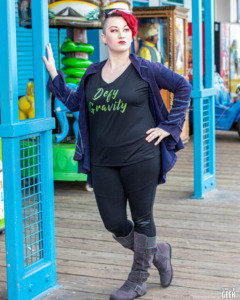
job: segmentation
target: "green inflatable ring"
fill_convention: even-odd
[[[93,62],[87,59],[71,57],[63,57],[61,60],[62,64],[68,67],[84,68],[88,68],[92,63]]]
[[[76,78],[72,77],[65,77],[65,82],[68,83],[79,84],[80,82],[80,80]]]
[[[74,142],[74,144],[56,143],[55,140],[55,135],[52,136],[53,144],[53,170],[54,180],[75,181],[87,181],[87,175],[85,174],[78,174],[77,172],[78,168],[78,164],[77,161],[74,161],[73,158],[75,151],[76,146]]]
[[[63,73],[68,76],[80,78],[82,78],[86,70],[85,69],[81,69],[75,68],[63,67],[65,68],[62,68]]]
[[[71,52],[83,52],[89,54],[87,55],[91,55],[94,51],[94,47],[92,45],[83,43],[76,43],[71,40],[72,39],[66,38],[64,43],[62,45],[61,51],[62,53]]]

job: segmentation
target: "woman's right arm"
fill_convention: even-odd
[[[79,108],[80,92],[80,87],[78,87],[77,91],[74,91],[70,88],[69,88],[65,82],[64,75],[62,72],[56,70],[55,60],[54,59],[51,44],[50,44],[48,45],[47,46],[47,54],[48,58],[44,57],[45,56],[42,57],[45,64],[46,68],[49,73],[50,77],[47,85],[52,94],[65,104],[64,105],[69,109],[69,110],[73,112],[75,111],[79,111],[80,107]]]

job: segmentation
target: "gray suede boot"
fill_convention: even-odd
[[[160,277],[160,282],[162,287],[168,287],[171,283],[173,276],[173,272],[171,264],[171,248],[170,244],[162,242],[158,243],[157,244],[157,251],[155,255],[154,254],[153,263],[154,265],[158,270]],[[134,249],[134,227],[133,227],[131,232],[125,237],[117,237],[114,235],[112,237],[124,247],[133,251]]]
[[[173,276],[173,270],[171,264],[171,248],[170,244],[162,242],[158,242],[160,243],[157,243],[157,251],[154,257],[153,262],[154,265],[158,270],[160,277],[160,282],[162,287],[168,287],[171,283]]]
[[[151,266],[153,259],[153,257],[157,250],[156,237],[148,237],[142,234],[134,232],[134,259],[131,272],[130,273],[127,280],[120,289],[115,292],[111,294],[110,299],[113,300],[131,300],[143,296],[146,292],[147,288],[146,285],[146,281],[149,276],[148,270]]]
[[[127,236],[123,237],[118,237],[114,234],[112,235],[114,239],[118,242],[125,248],[129,249],[133,251],[134,249],[134,224],[131,231]]]

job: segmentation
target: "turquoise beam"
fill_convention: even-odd
[[[205,88],[212,88],[214,83],[213,81],[214,73],[214,63],[213,65],[214,59],[214,18],[213,13],[214,15],[213,5],[213,1],[205,1],[205,14],[204,27],[205,35],[204,33],[205,45]]]
[[[204,26],[205,30],[205,53],[208,53],[205,56],[205,89],[212,89],[214,82],[214,60],[215,62],[214,53],[214,1],[205,1],[205,22]],[[209,157],[211,158],[209,162],[210,164],[209,172],[208,176],[209,180],[208,190],[214,190],[216,187],[216,173],[215,166],[216,162],[215,153],[215,100],[214,96],[216,92],[215,88],[209,96],[209,117],[210,115],[209,122]]]
[[[213,14],[213,0],[205,1],[205,22],[204,26],[205,30],[204,39],[205,69],[204,80],[202,67],[203,63],[202,32],[202,0],[192,0],[192,15],[193,23],[192,27],[193,47],[193,88],[192,95],[194,112],[193,110],[194,128],[194,194],[193,198],[203,199],[205,194],[215,188],[215,134],[214,121],[215,117],[214,112],[214,100],[215,90],[213,87],[214,52],[213,35],[213,27],[214,23]]]
[[[194,98],[204,98],[210,96],[211,96],[216,93],[216,92],[215,88],[206,88],[202,90],[193,90],[191,96]]]
[[[50,93],[47,89],[47,81],[49,77],[48,73],[46,71],[45,66],[42,59],[42,56],[46,56],[46,47],[49,42],[49,29],[48,18],[45,13],[48,12],[48,1],[32,1],[31,5],[32,7],[32,23],[33,45],[33,52],[34,78],[34,82],[35,94],[34,92],[35,104],[36,118],[42,117],[40,118],[50,117],[51,115]]]
[[[16,161],[19,153],[18,149],[19,145],[16,141],[10,138],[2,138],[3,167],[4,187],[5,228],[6,235],[5,237],[8,292],[8,300],[19,299],[20,287],[17,283],[21,280],[23,266],[21,258],[23,255],[23,238],[21,233],[19,236],[19,230],[22,226],[22,218],[15,212],[21,212],[21,202],[17,201],[20,190],[19,182],[20,172],[19,168],[16,168]],[[1,2],[0,19],[1,36],[0,55],[0,62],[1,68],[0,72],[1,110],[1,126],[6,126],[18,121],[17,75],[16,46],[16,33],[15,10],[15,1],[7,1],[5,0]]]
[[[26,135],[33,134],[36,132],[40,132],[53,129],[55,128],[55,119],[51,118],[47,118],[45,119],[27,119],[24,121],[19,122],[11,125],[12,124],[2,124],[0,127],[0,136],[3,137],[20,137]]]
[[[0,14],[0,28],[3,28],[0,43],[0,90],[1,114],[0,135],[2,139],[5,219],[6,243],[6,255],[8,296],[8,300],[23,300],[38,299],[58,288],[56,277],[55,235],[54,214],[53,170],[52,153],[52,130],[55,125],[55,121],[51,116],[51,108],[50,95],[46,86],[48,75],[41,57],[46,54],[46,46],[48,42],[48,6],[45,0],[32,1],[33,36],[34,80],[36,118],[29,120],[19,121],[18,102],[16,39],[16,30],[15,1],[9,0],[2,0]]]
[[[201,198],[203,198],[202,192],[203,188],[203,153],[202,149],[203,139],[202,103],[202,97],[193,97],[193,102],[194,136],[194,196]],[[197,91],[203,92],[203,85],[202,78],[203,74],[202,69],[202,6],[200,0],[192,0],[192,20],[194,20],[192,24],[192,39],[193,47],[192,51],[193,57],[193,95]]]
[[[192,0],[192,21],[193,19],[192,26],[192,36],[193,50],[192,48],[193,56],[193,66],[194,70],[193,71],[195,72],[193,78],[193,91],[198,90],[203,90],[203,83],[202,78],[203,74],[202,67],[203,62],[202,55],[202,7],[201,0]]]
[[[16,31],[15,8],[15,1],[1,0],[0,19],[1,36],[0,41],[0,60],[1,64],[0,81],[1,99],[5,104],[1,106],[1,124],[6,124],[18,122],[18,96],[17,65],[16,36]]]
[[[21,231],[22,227],[22,218],[20,214],[22,210],[22,204],[19,200],[19,195],[21,192],[21,188],[19,184],[20,172],[20,168],[18,167],[19,155],[19,144],[18,140],[10,138],[2,138],[3,173],[3,177],[8,179],[7,182],[4,178],[4,198],[5,220],[5,237],[7,276],[8,298],[10,300],[21,299],[22,290],[22,278],[24,278],[24,263],[22,259],[24,255],[23,250],[23,236]],[[15,159],[7,159],[11,157]]]

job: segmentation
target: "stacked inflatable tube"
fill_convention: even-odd
[[[66,79],[66,83],[69,83],[78,84],[83,76],[86,70],[92,63],[93,62],[87,59],[72,57],[66,57],[66,56],[61,59],[61,61],[64,66],[62,69],[63,72],[66,76],[65,81]],[[86,53],[90,55],[94,52],[94,48],[92,45],[83,43],[77,43],[73,42],[70,38],[67,37],[61,48],[61,53],[65,54],[71,52],[81,52]]]
[[[87,55],[91,55],[94,51],[94,47],[92,45],[84,43],[78,43],[74,42],[69,38],[67,37],[62,45],[61,51],[62,53],[71,52],[83,52],[89,54]]]
[[[79,68],[87,68],[93,63],[90,60],[81,58],[69,57],[63,57],[61,61],[63,65],[67,66],[68,67],[74,67],[72,66]]]

